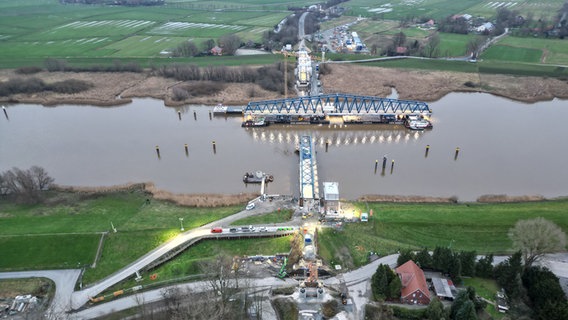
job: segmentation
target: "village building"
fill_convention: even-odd
[[[416,304],[427,305],[430,301],[430,294],[424,273],[412,260],[407,261],[407,262],[395,269],[396,273],[400,277],[402,285],[401,294],[401,302],[409,304]]]

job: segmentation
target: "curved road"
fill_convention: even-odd
[[[55,294],[48,313],[61,314],[70,310],[71,296],[75,288],[74,287],[81,273],[81,269],[69,269],[65,270],[56,270],[34,271],[4,272],[0,274],[0,279],[7,279],[28,278],[41,277],[51,279],[55,284]]]
[[[257,214],[261,212],[270,212],[275,210],[279,206],[280,200],[267,203],[267,202],[262,203],[262,208],[257,202],[257,209],[249,211],[243,211],[192,230],[180,234],[171,240],[161,245],[119,271],[100,281],[80,291],[73,292],[71,299],[71,309],[77,309],[84,305],[90,298],[95,296],[111,286],[129,277],[169,252],[173,249],[187,242],[203,237],[211,237],[211,228],[228,225],[235,221],[251,215]],[[236,235],[227,234],[228,237]]]

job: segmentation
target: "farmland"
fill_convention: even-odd
[[[495,15],[497,8],[506,8],[512,10],[518,10],[522,15],[526,15],[530,13],[536,17],[543,17],[552,18],[565,1],[561,0],[539,1],[535,0],[513,1],[501,1],[479,0],[460,1],[448,0],[405,0],[383,1],[361,0],[353,0],[343,4],[347,9],[347,14],[353,16],[371,17],[375,16],[381,19],[399,20],[414,17],[426,17],[438,20],[451,15],[468,13],[474,16],[483,16],[488,18]]]
[[[56,0],[35,0],[19,1],[16,6],[11,1],[0,0],[0,60],[3,61],[2,67],[16,67],[26,65],[41,65],[45,58],[97,59],[99,63],[121,59],[129,60],[142,57],[158,60],[164,58],[162,53],[170,51],[185,41],[193,41],[200,47],[203,42],[210,39],[216,40],[223,35],[235,34],[245,41],[261,42],[263,33],[271,29],[290,13],[286,8],[295,4],[305,5],[305,1],[290,1],[285,4],[275,1],[252,1],[244,2],[229,1],[212,3],[206,2],[175,1],[160,7],[128,7],[73,5],[62,5]]]

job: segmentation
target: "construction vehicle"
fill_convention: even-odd
[[[287,262],[287,257],[285,257],[282,266],[277,275],[278,278],[282,279],[287,276],[286,268]]]

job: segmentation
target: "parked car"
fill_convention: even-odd
[[[250,203],[246,206],[246,210],[251,210],[255,208],[255,204],[254,203]]]

